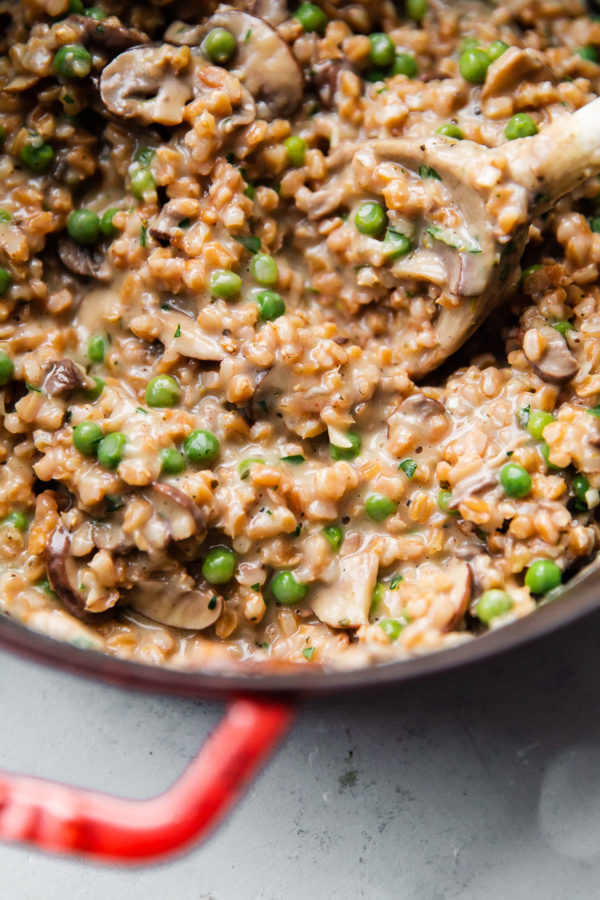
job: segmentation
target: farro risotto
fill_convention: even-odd
[[[600,500],[600,183],[594,177],[530,224],[521,277],[493,321],[438,372],[419,378],[419,362],[436,346],[435,320],[446,299],[434,269],[443,244],[463,253],[476,253],[476,239],[445,200],[443,178],[426,166],[415,179],[369,154],[369,140],[444,135],[489,147],[532,135],[600,93],[600,23],[579,0],[396,0],[296,2],[257,0],[224,5],[153,0],[145,4],[108,1],[87,9],[80,0],[0,0],[0,562],[0,611],[36,630],[121,657],[193,669],[243,658],[351,667],[450,647],[531,612],[597,552],[600,535],[595,513]],[[430,278],[410,267],[418,247],[431,253]]]

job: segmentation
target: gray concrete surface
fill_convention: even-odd
[[[304,708],[295,729],[227,823],[202,847],[158,867],[129,870],[86,865],[78,861],[54,858],[23,848],[0,846],[0,897],[4,900],[252,900],[507,900],[595,900],[600,897],[600,615],[504,658],[420,684],[401,686],[385,694],[314,702]],[[139,797],[158,792],[180,772],[219,716],[219,704],[144,696],[77,679],[0,654],[0,766]]]

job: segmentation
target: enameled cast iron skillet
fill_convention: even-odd
[[[357,671],[340,672],[308,667],[233,664],[226,670],[183,672],[116,659],[91,650],[84,650],[38,634],[0,615],[0,647],[22,656],[78,674],[133,688],[178,695],[226,700],[226,715],[181,778],[162,795],[146,801],[128,800],[38,779],[0,772],[0,840],[25,842],[55,852],[82,854],[93,859],[124,863],[136,863],[156,859],[189,845],[192,840],[206,836],[234,802],[292,722],[298,701],[309,697],[347,691],[364,691],[436,674],[495,655],[542,636],[598,608],[600,600],[600,570],[594,562],[569,583],[559,597],[523,619],[450,650]]]

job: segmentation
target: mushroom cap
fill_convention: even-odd
[[[545,382],[555,384],[562,384],[567,382],[578,372],[578,363],[572,354],[564,336],[553,327],[547,325],[533,330],[538,332],[545,345],[540,357],[536,358],[528,354],[526,338],[523,343],[524,352],[534,372]]]
[[[268,22],[256,16],[235,10],[216,11],[204,24],[199,36],[204,38],[213,28],[222,27],[231,33],[237,40],[237,50],[231,66],[232,73],[238,76],[257,104],[259,116],[266,119],[289,116],[299,107],[303,92],[303,78],[299,65],[285,41]]]
[[[125,599],[133,609],[150,619],[162,624],[187,630],[203,630],[216,622],[223,610],[224,599],[213,587],[203,580],[197,581],[195,587],[189,587],[190,575],[184,570],[179,568],[171,573],[155,573],[153,578],[141,581],[123,595]]]
[[[361,551],[343,558],[339,564],[339,576],[333,585],[320,589],[311,601],[312,609],[319,619],[334,628],[357,627],[368,623],[368,615],[379,566],[379,556],[371,551]]]
[[[156,122],[164,125],[173,126],[182,123],[185,104],[193,97],[191,57],[189,48],[185,46],[177,47],[167,44],[155,45],[145,45],[134,47],[120,54],[103,69],[100,81],[100,91],[102,100],[109,111],[122,118],[134,118],[147,124]]]
[[[46,564],[48,577],[54,591],[59,597],[68,611],[77,618],[85,622],[99,622],[113,613],[111,608],[96,613],[86,607],[86,594],[79,589],[80,581],[78,574],[77,563],[71,552],[71,537],[60,523],[50,537],[46,549]]]

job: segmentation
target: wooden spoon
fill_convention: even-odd
[[[437,314],[422,329],[406,316],[406,327],[401,326],[395,336],[395,346],[413,378],[418,378],[433,370],[461,346],[520,279],[520,258],[526,245],[530,220],[554,206],[558,199],[591,176],[600,173],[600,97],[572,114],[561,117],[535,136],[510,141],[497,148],[484,148],[473,142],[438,136],[423,140],[391,139],[368,142],[355,153],[351,164],[367,190],[383,194],[396,177],[424,195],[423,209],[411,218],[414,249],[387,267],[396,285],[411,279],[435,285]],[[393,224],[395,215],[402,215],[401,203],[395,212],[388,207],[388,221]]]

